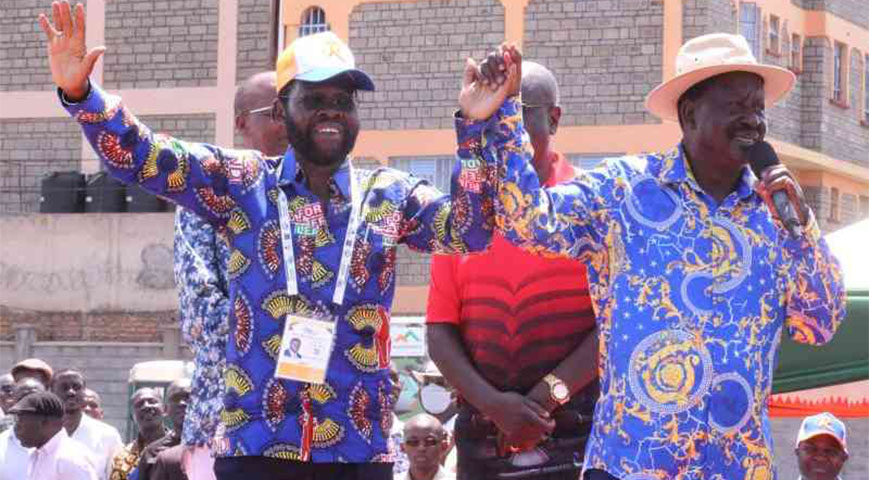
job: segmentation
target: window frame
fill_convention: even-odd
[[[831,187],[830,192],[830,207],[829,218],[828,218],[830,222],[839,223],[840,214],[839,214],[841,199],[841,193],[837,187]]]
[[[802,43],[802,39],[801,35],[797,33],[793,33],[791,36],[790,53],[789,51],[790,61],[790,69],[795,73],[801,73],[802,71],[803,54]]]
[[[848,69],[849,59],[849,48],[847,44],[838,41],[834,41],[833,52],[833,74],[831,94],[831,102],[834,104],[844,108],[848,108],[848,93],[849,73]]]
[[[756,59],[760,62],[761,50],[762,46],[760,37],[761,33],[762,18],[760,8],[756,2],[740,2],[739,9],[740,7],[738,21],[739,33],[746,39]],[[752,21],[748,22],[743,18],[746,7],[754,13]],[[751,37],[745,36],[743,26],[749,23],[753,26],[752,30]]]
[[[770,14],[769,16],[767,42],[768,43],[767,52],[778,57],[781,53],[781,20],[778,16]]]
[[[298,32],[298,38],[326,31],[330,31],[331,27],[327,20],[326,14],[324,9],[313,4],[304,10],[301,17]]]

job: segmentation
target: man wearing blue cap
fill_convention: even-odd
[[[463,253],[485,249],[491,240],[490,214],[494,205],[493,171],[482,167],[481,124],[465,128],[459,140],[459,164],[453,176],[451,197],[406,173],[386,168],[369,171],[356,170],[349,158],[359,129],[355,92],[375,88],[369,76],[355,68],[353,55],[342,41],[329,32],[296,39],[280,56],[276,66],[279,97],[272,114],[284,120],[291,146],[282,158],[186,142],[151,132],[116,98],[87,79],[104,47],[86,50],[83,7],[65,2],[52,3],[53,23],[43,14],[38,18],[46,37],[52,74],[65,108],[80,124],[106,168],[114,176],[168,198],[228,231],[232,250],[229,261],[230,327],[226,356],[224,412],[225,438],[218,447],[215,469],[218,479],[391,479],[393,455],[388,446],[391,412],[389,315],[395,288],[396,249],[400,242],[419,252]],[[480,110],[478,118],[487,118],[504,101],[507,89],[482,88],[469,64],[460,102],[468,113]],[[300,359],[283,355],[290,338],[301,338]]]
[[[798,434],[795,451],[800,472],[800,480],[841,480],[840,473],[849,456],[847,446],[847,431],[845,425],[831,413],[825,412],[807,417],[803,421]]]

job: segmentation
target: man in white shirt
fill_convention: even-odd
[[[403,442],[401,446],[402,451],[407,454],[410,464],[409,470],[400,475],[396,476],[396,480],[455,480],[455,474],[447,470],[441,465],[441,461],[450,447],[448,434],[439,420],[434,416],[427,414],[418,414],[405,423]]]
[[[83,414],[84,402],[85,380],[81,372],[69,368],[58,372],[52,377],[51,390],[62,401],[64,410],[63,424],[69,437],[83,444],[90,452],[93,457],[99,480],[107,480],[111,459],[124,446],[117,430],[112,426]]]
[[[26,480],[97,480],[98,476],[88,458],[88,453],[83,445],[69,438],[63,427],[63,418],[64,412],[62,402],[51,392],[37,392],[26,396],[13,406],[10,412],[17,416],[16,423],[14,428],[15,434],[20,440],[22,446],[36,449],[30,453],[30,460]]]

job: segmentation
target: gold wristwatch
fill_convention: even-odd
[[[570,393],[568,388],[564,381],[550,373],[545,376],[543,380],[549,387],[549,391],[550,399],[558,405],[563,405],[570,400]]]

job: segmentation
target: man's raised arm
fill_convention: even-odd
[[[106,48],[97,47],[88,51],[85,42],[85,10],[80,3],[72,9],[68,0],[52,2],[52,22],[42,13],[37,20],[46,36],[47,51],[53,80],[57,85],[65,108],[80,124],[87,138],[110,174],[126,183],[137,183],[150,192],[158,194],[194,211],[211,222],[225,222],[235,207],[234,197],[247,192],[253,184],[262,181],[266,165],[257,152],[225,150],[211,145],[185,142],[165,135],[153,133],[127,110],[119,97],[107,94],[89,80],[94,65]]]

